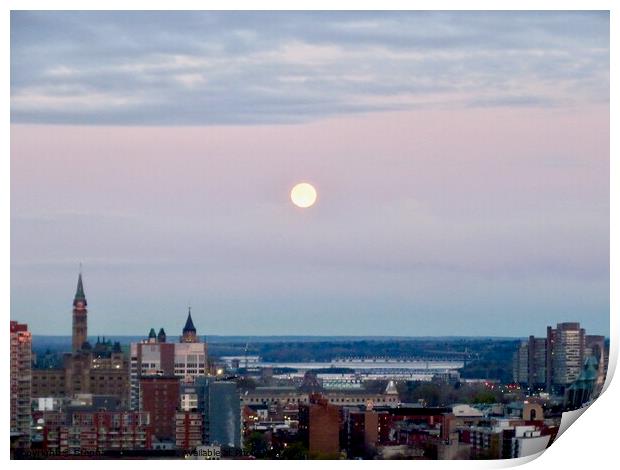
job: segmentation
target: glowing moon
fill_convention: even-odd
[[[307,183],[299,183],[293,187],[290,194],[291,200],[295,205],[301,208],[307,208],[311,206],[315,203],[317,196],[316,190],[311,184]]]

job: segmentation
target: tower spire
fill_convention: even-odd
[[[188,314],[186,322],[184,327],[182,331],[181,342],[186,343],[192,343],[197,341],[196,330],[195,326],[194,326],[191,314],[191,305],[188,309]]]
[[[81,267],[81,263],[80,265],[80,270],[78,278],[77,286],[75,295],[73,305],[76,306],[78,301],[82,302],[85,307],[87,304],[83,286]]]
[[[191,314],[191,306],[189,306],[188,309],[188,315],[185,326],[184,325],[183,331],[184,333],[188,331],[196,333],[196,329],[193,323],[192,317]]]
[[[87,303],[82,280],[81,265],[78,279],[77,286],[73,302],[73,315],[72,338],[72,346],[73,352],[80,351],[87,341]]]

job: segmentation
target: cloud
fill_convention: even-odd
[[[128,125],[147,124],[170,125],[294,123],[337,115],[443,106],[466,107],[511,106],[550,107],[607,102],[609,98],[609,17],[607,13],[578,12],[259,12],[13,12],[11,35],[11,118],[13,123],[110,124]]]

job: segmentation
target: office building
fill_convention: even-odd
[[[543,338],[537,338],[531,335],[528,340],[521,343],[513,358],[513,380],[532,389],[552,391],[562,394],[572,383],[576,381],[587,358],[592,356],[603,366],[598,368],[597,381],[598,389],[602,388],[605,377],[605,337],[597,335],[588,335],[578,322],[566,322],[557,324],[557,328],[547,327],[547,336]]]
[[[207,388],[208,392],[207,411],[207,420],[209,439],[208,443],[237,448],[241,447],[241,405],[239,392],[236,383],[231,381],[209,381]]]
[[[203,420],[202,427],[202,442],[205,444],[241,448],[241,400],[236,381],[220,381],[213,377],[197,377],[194,382],[181,385],[180,409],[185,412],[196,412],[201,414]]]
[[[565,388],[577,379],[580,373],[584,361],[585,349],[585,330],[576,322],[558,324],[553,336],[552,381],[554,385]]]

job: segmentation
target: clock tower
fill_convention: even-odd
[[[84,291],[81,271],[79,274],[77,287],[73,303],[73,316],[72,339],[72,349],[74,353],[82,349],[82,345],[87,341],[87,303]]]

